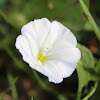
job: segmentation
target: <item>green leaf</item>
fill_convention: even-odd
[[[91,76],[89,71],[86,69],[91,69],[89,70],[93,69],[95,63],[94,60],[92,53],[88,50],[90,49],[88,49],[84,46],[83,46],[80,44],[78,44],[78,48],[80,49],[81,53],[81,58],[77,66],[77,70],[79,82],[79,89],[80,93],[82,89],[85,85],[87,85],[89,81],[90,81],[92,76]]]
[[[84,68],[93,68],[95,64],[93,55],[92,54],[89,49],[84,46],[80,44],[79,43],[77,47],[80,49],[81,53],[81,61]]]
[[[77,69],[78,76],[79,82],[78,92],[81,92],[83,87],[87,85],[89,81],[94,80],[92,81],[100,80],[100,75],[97,74],[94,69],[95,69],[95,65],[94,58],[92,54],[89,50],[89,49],[84,46],[80,44],[78,44],[78,48],[80,49],[81,53],[81,58],[78,64]]]

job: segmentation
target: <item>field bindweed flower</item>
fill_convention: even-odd
[[[71,31],[66,27],[64,26],[59,22],[55,21],[51,22],[46,18],[41,18],[43,19],[38,19],[30,22],[22,27],[21,31],[21,35],[18,36],[16,40],[16,47],[22,55],[24,61],[28,63],[31,68],[36,70],[44,75],[48,77],[50,82],[59,83],[63,81],[63,78],[66,78],[70,76],[76,68],[77,66],[78,61],[80,60],[81,54],[79,50],[76,46],[77,46],[77,41],[75,37]]]

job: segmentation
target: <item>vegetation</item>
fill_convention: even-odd
[[[100,96],[99,94],[100,92],[100,59],[99,61],[100,55],[100,29],[99,31],[100,23],[100,6],[99,8],[100,1],[98,0],[64,0],[10,0],[0,0],[0,100],[99,100]],[[31,69],[28,64],[27,64],[23,61],[21,56],[17,49],[16,50],[15,45],[16,37],[21,33],[20,31],[23,25],[24,25],[30,21],[31,21],[35,19],[42,18],[44,17],[48,18],[51,21],[56,20],[60,22],[70,29],[75,35],[77,39],[78,43],[78,47],[81,51],[81,58],[79,62],[76,70],[71,77],[65,79],[62,83],[58,84],[50,83],[45,76],[42,75],[34,70]]]

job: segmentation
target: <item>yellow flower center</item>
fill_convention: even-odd
[[[42,52],[40,52],[37,57],[38,60],[42,63],[46,62],[48,60],[48,56],[44,56],[43,57]]]

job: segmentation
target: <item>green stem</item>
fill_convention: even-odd
[[[18,100],[18,96],[15,84],[11,87],[12,95],[14,100]],[[11,85],[13,80],[14,80],[14,79],[11,73],[8,71],[7,75],[9,83],[9,85]]]
[[[41,87],[45,89],[46,87],[46,86],[42,80],[40,78],[35,70],[33,70],[34,75]]]
[[[80,87],[78,87],[77,98],[76,100],[81,100],[81,96],[82,88]]]
[[[89,100],[89,99],[95,92],[98,85],[98,82],[96,82],[93,89],[87,96],[82,99],[83,100]]]
[[[4,98],[8,93],[11,89],[14,84],[15,86],[16,81],[17,83],[18,78],[15,78],[12,82],[8,89],[5,91],[3,95],[0,99],[0,100],[4,100]]]
[[[98,39],[100,40],[100,31],[98,27],[91,14],[86,6],[83,1],[84,0],[79,0],[80,3],[84,11],[87,16],[90,23]]]

